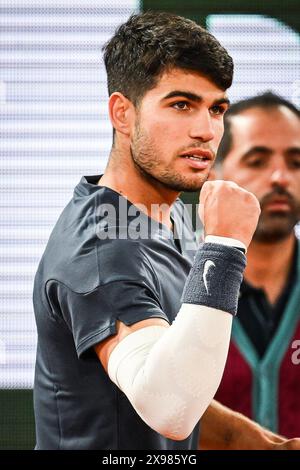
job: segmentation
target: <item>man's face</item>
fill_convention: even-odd
[[[135,164],[143,176],[176,191],[194,191],[200,189],[207,178],[223,133],[223,115],[228,106],[228,100],[224,92],[208,79],[196,72],[175,69],[163,74],[156,87],[147,92],[142,99],[138,108],[134,131],[131,143],[131,154]]]
[[[233,144],[231,150],[226,157],[222,165],[222,175],[224,179],[233,181],[257,196],[262,210],[257,229],[254,236],[254,240],[265,242],[279,241],[291,234],[295,225],[300,218],[300,119],[286,107],[281,106],[274,108],[267,109],[253,108],[231,118],[231,131],[233,138]]]

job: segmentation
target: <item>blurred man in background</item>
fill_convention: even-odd
[[[233,333],[226,367],[216,398],[224,404],[254,419],[270,429],[290,437],[300,436],[300,285],[299,281],[300,263],[300,246],[295,234],[295,226],[300,218],[300,111],[289,102],[271,93],[265,94],[234,104],[225,116],[225,131],[218,153],[217,177],[233,181],[254,194],[260,202],[261,213],[258,225],[247,254],[247,265],[240,293],[237,318],[233,321]]]

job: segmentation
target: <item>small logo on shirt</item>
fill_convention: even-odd
[[[210,260],[207,260],[204,265],[203,276],[203,280],[206,290],[206,291],[209,296],[209,291],[207,282],[208,280],[208,274],[211,267],[216,267],[214,262]]]

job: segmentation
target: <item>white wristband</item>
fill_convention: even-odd
[[[204,241],[206,243],[213,243],[240,248],[242,248],[247,254],[247,249],[244,243],[243,243],[239,240],[233,238],[218,236],[210,235],[206,235]]]

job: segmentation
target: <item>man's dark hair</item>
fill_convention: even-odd
[[[283,106],[287,108],[295,114],[300,120],[300,111],[294,104],[278,95],[271,92],[265,92],[265,93],[237,102],[230,106],[224,117],[224,134],[218,149],[218,160],[219,162],[225,159],[232,147],[233,143],[233,136],[231,126],[231,118],[253,108],[269,109],[276,108]]]
[[[104,58],[107,74],[109,95],[117,90],[122,93],[136,105],[147,91],[155,87],[162,73],[174,67],[182,69],[197,71],[207,77],[221,89],[225,90],[231,86],[233,73],[233,64],[232,59],[214,36],[193,21],[167,12],[148,12],[132,15],[127,21],[118,28],[115,34],[103,48],[104,52]]]

